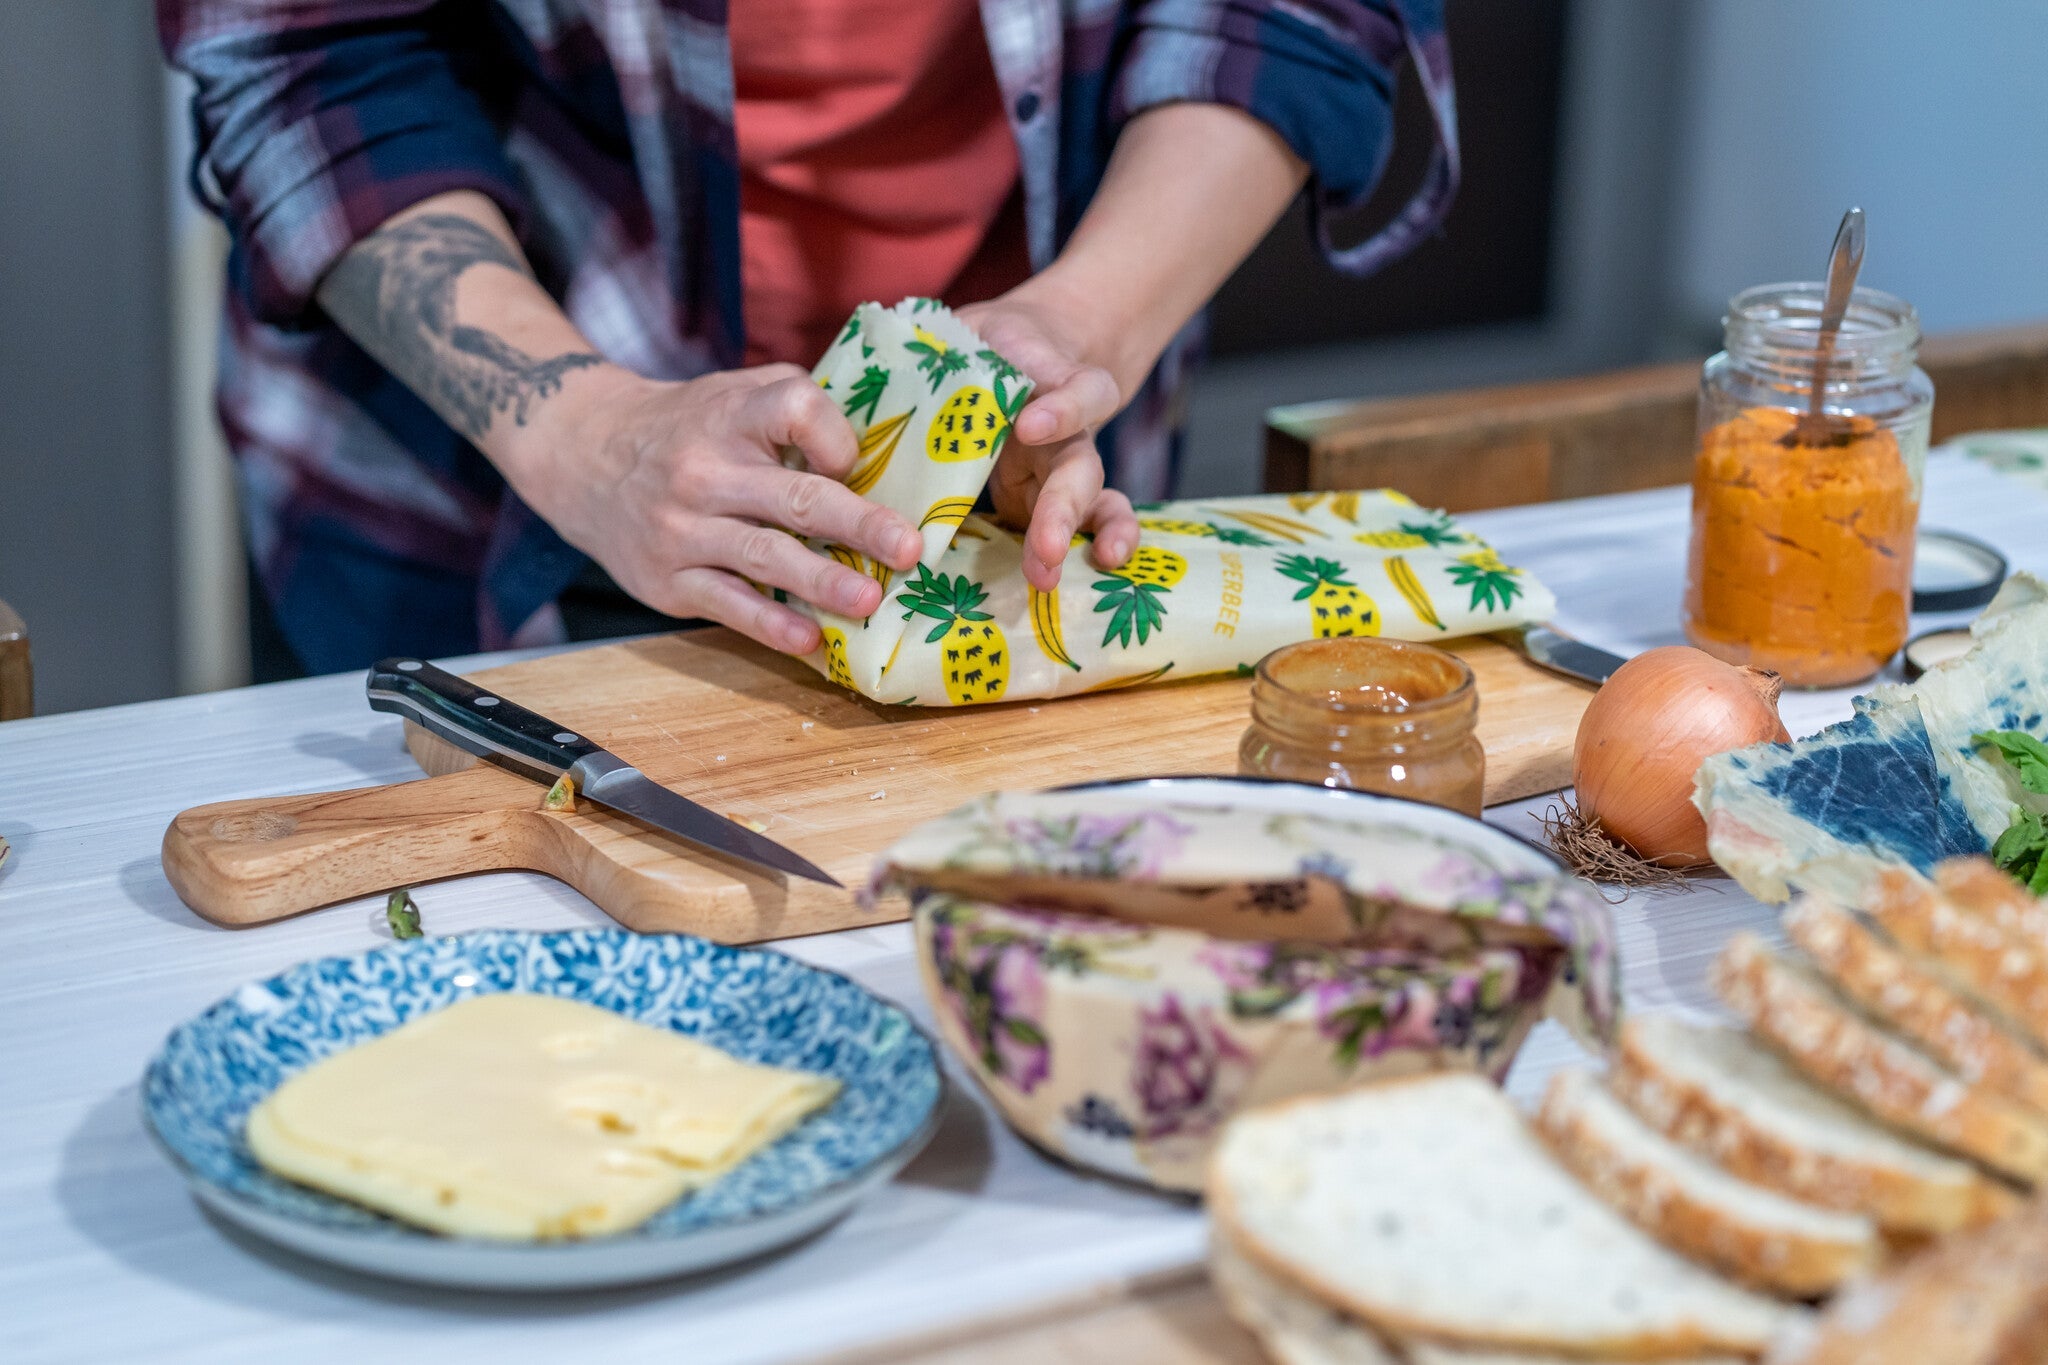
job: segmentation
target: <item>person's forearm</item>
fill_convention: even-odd
[[[521,490],[549,445],[539,423],[544,407],[568,384],[594,385],[625,374],[600,358],[555,301],[538,285],[499,208],[481,193],[458,191],[435,196],[390,219],[348,251],[320,285],[318,300],[340,328],[480,449]]]
[[[480,449],[533,511],[641,601],[673,616],[713,618],[777,650],[807,655],[820,645],[819,627],[785,603],[790,596],[862,619],[879,608],[883,590],[876,577],[810,550],[799,537],[824,540],[902,572],[916,563],[923,539],[903,516],[863,499],[843,484],[860,455],[856,435],[837,403],[796,366],[760,366],[677,381],[649,379],[601,359],[559,306],[537,284],[498,209],[481,195],[462,192],[432,198],[389,220],[353,247],[321,282],[318,299],[339,326]],[[796,449],[807,469],[786,468],[782,455]]]
[[[1081,332],[1091,359],[1110,371],[1127,400],[1175,333],[1200,309],[1264,236],[1304,184],[1308,168],[1273,130],[1249,115],[1228,106],[1189,103],[1160,106],[1140,114],[1127,125],[1117,142],[1102,185],[1059,258],[1017,292],[1053,308]]]

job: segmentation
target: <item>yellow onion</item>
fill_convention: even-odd
[[[1692,647],[1670,646],[1648,650],[1620,667],[1595,695],[1580,721],[1572,767],[1580,814],[1645,861],[1676,869],[1709,863],[1705,822],[1691,801],[1697,768],[1709,757],[1765,741],[1790,739],[1776,709],[1783,682],[1777,673],[1728,664]]]

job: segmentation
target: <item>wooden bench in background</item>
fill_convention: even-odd
[[[1365,401],[1334,401],[1275,408],[1266,415],[1265,488],[1269,492],[1396,487],[1423,504],[1457,512],[1641,489],[1690,482],[1700,363],[1694,360],[1548,382]],[[1936,385],[1932,438],[1937,442],[1971,431],[2048,425],[2048,324],[1932,336],[1922,344],[1921,363]]]
[[[30,715],[33,709],[33,693],[29,635],[22,618],[5,601],[0,601],[0,722]]]

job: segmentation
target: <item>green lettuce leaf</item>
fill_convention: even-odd
[[[2039,794],[2048,794],[2048,745],[2020,730],[1993,731],[1974,734],[1971,742],[1980,747],[1995,747],[2017,774],[2020,783],[2027,791]]]

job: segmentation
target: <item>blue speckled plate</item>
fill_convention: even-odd
[[[389,1277],[472,1288],[564,1289],[637,1282],[710,1268],[779,1247],[830,1222],[914,1157],[936,1129],[943,1089],[931,1042],[904,1012],[847,979],[769,950],[729,947],[685,936],[643,936],[616,930],[545,933],[498,931],[403,942],[352,957],[313,960],[237,991],[173,1032],[146,1072],[142,1094],[147,1124],[203,1202],[234,1223],[307,1255]],[[626,1233],[580,1241],[508,1243],[431,1234],[268,1173],[252,1157],[242,1135],[248,1111],[288,1076],[331,1054],[468,996],[510,989],[568,997],[701,1039],[741,1058],[834,1076],[844,1087],[832,1105],[734,1171]]]

